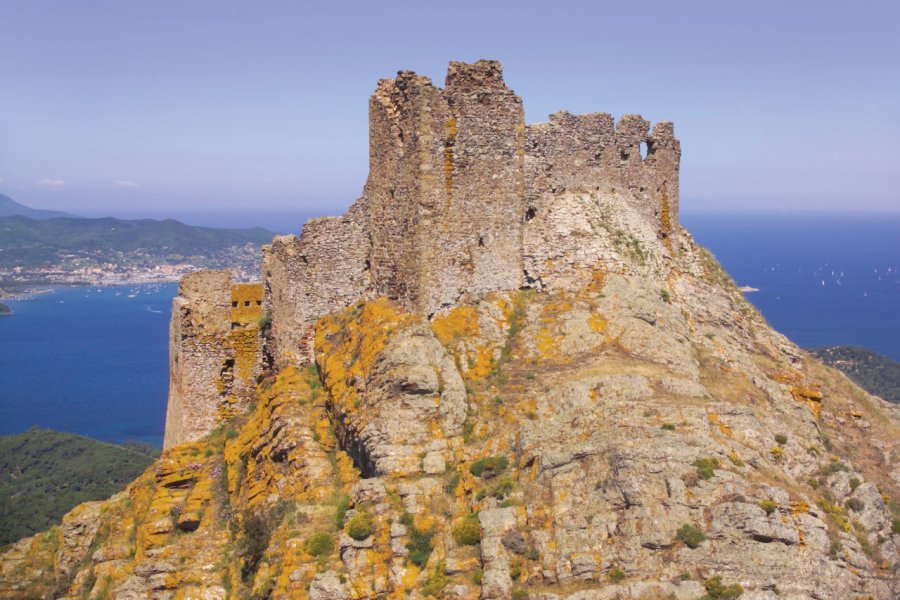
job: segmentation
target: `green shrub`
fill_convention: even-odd
[[[511,596],[512,600],[528,600],[529,596],[528,592],[522,588],[514,589]]]
[[[241,521],[242,527],[238,549],[244,560],[241,574],[244,582],[252,581],[252,576],[256,571],[265,551],[269,545],[272,534],[283,520],[290,505],[286,500],[273,506],[256,512],[246,511]]]
[[[715,469],[719,467],[719,462],[717,458],[711,457],[706,458],[697,458],[692,464],[697,470],[698,476],[702,479],[707,480],[715,476]]]
[[[446,563],[442,559],[429,574],[426,582],[422,588],[422,592],[427,596],[437,597],[449,581],[446,572]]]
[[[855,477],[850,479],[849,484],[851,491],[851,492],[856,490],[859,486],[861,483],[859,479]]]
[[[475,569],[472,576],[472,582],[476,585],[481,585],[483,577],[483,571],[480,567]]]
[[[675,540],[684,542],[688,547],[693,549],[698,547],[704,541],[707,539],[706,535],[699,529],[688,524],[683,524],[677,531]]]
[[[847,469],[846,465],[839,461],[833,461],[820,469],[821,474],[826,477],[841,471],[846,471]]]
[[[421,531],[415,527],[413,517],[408,513],[404,513],[401,518],[400,522],[406,526],[409,540],[406,546],[409,553],[408,556],[409,561],[420,567],[424,567],[427,563],[433,548],[433,538],[436,532],[436,527],[434,526],[426,530]]]
[[[305,541],[304,546],[304,550],[309,554],[318,557],[325,556],[331,553],[333,549],[333,539],[332,535],[326,532],[320,532],[314,534]]]
[[[369,537],[374,533],[375,529],[372,518],[365,512],[361,511],[357,511],[347,523],[347,532],[349,536],[355,540],[360,541]]]
[[[337,502],[335,517],[335,528],[339,530],[343,529],[346,513],[349,507],[349,497],[345,496],[341,496]]]
[[[460,481],[460,475],[458,471],[454,471],[449,474],[445,482],[444,491],[449,494],[454,494],[457,487]]]
[[[625,577],[625,573],[621,569],[617,568],[612,568],[608,573],[609,580],[613,583],[618,583],[622,581]]]
[[[491,489],[491,494],[494,498],[503,499],[509,496],[514,489],[515,483],[513,479],[507,475],[498,480],[496,484]]]
[[[661,429],[669,431],[675,431],[676,428],[675,424],[671,423],[666,423],[661,426]]]
[[[788,439],[786,435],[784,434],[778,434],[776,435],[775,436],[775,441],[779,444],[783,445],[787,443]]]
[[[856,512],[861,511],[864,507],[864,503],[857,498],[850,498],[845,501],[845,506],[850,509]]]
[[[659,295],[662,300],[668,303],[672,302],[671,301],[671,296],[669,291],[664,289],[660,289],[662,290],[659,290]]]
[[[892,533],[895,534],[900,534],[900,518],[894,518],[892,522]]]
[[[473,513],[459,520],[452,526],[451,531],[452,536],[457,545],[470,546],[478,544],[481,539],[481,531],[477,513]]]
[[[717,575],[704,580],[704,586],[708,592],[700,600],[732,600],[742,595],[744,591],[743,587],[739,584],[723,585],[721,576]]]
[[[507,469],[508,465],[508,458],[504,455],[482,458],[472,463],[469,468],[470,473],[476,477],[489,478],[493,477]]]
[[[759,502],[759,506],[765,511],[767,515],[771,514],[778,508],[778,504],[774,501],[770,499],[764,499]]]

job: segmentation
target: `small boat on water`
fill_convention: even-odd
[[[751,293],[761,291],[757,288],[747,285],[743,285],[745,286],[740,286],[739,290],[744,293]]]

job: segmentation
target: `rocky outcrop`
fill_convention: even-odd
[[[313,222],[299,238],[278,238],[267,251],[264,309],[273,315],[254,389],[245,406],[203,438],[168,447],[156,465],[114,499],[74,510],[61,527],[20,542],[0,555],[0,594],[13,598],[416,598],[569,600],[728,597],[763,599],[892,598],[900,596],[900,409],[869,395],[771,330],[714,259],[677,222],[677,144],[667,123],[652,129],[639,117],[554,115],[550,124],[521,129],[519,100],[501,83],[498,64],[452,65],[445,91],[408,72],[380,84],[373,101],[373,172],[363,197],[345,217]],[[226,275],[206,273],[185,281],[175,304],[179,368],[214,369],[234,344],[224,314],[236,308]],[[180,382],[180,407],[206,395],[218,404],[223,394],[201,373],[192,389]],[[440,246],[427,248],[428,231]],[[520,195],[509,186],[523,180]]]

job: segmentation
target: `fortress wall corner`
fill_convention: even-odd
[[[229,271],[201,271],[184,276],[179,287],[179,295],[174,299],[170,332],[170,381],[164,444],[166,448],[201,437],[232,416],[249,403],[255,394],[256,379],[261,367],[261,351],[259,323],[262,312],[262,286],[258,284],[232,284]]]

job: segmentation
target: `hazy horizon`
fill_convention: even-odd
[[[354,6],[274,1],[260,8],[235,1],[158,2],[151,5],[93,0],[82,2],[5,2],[0,7],[4,92],[0,97],[0,191],[26,205],[95,217],[213,219],[236,215],[288,218],[341,213],[360,193],[368,171],[368,99],[378,80],[410,68],[442,84],[449,60],[499,59],[508,85],[523,99],[527,122],[541,122],[554,111],[640,113],[651,121],[672,120],[682,144],[681,188],[682,210],[900,210],[900,39],[892,30],[900,15],[900,4],[890,2],[756,3],[750,6],[697,1],[686,7],[660,2],[639,11],[627,5],[568,2],[547,11],[542,3],[459,3],[452,12],[406,1]]]

